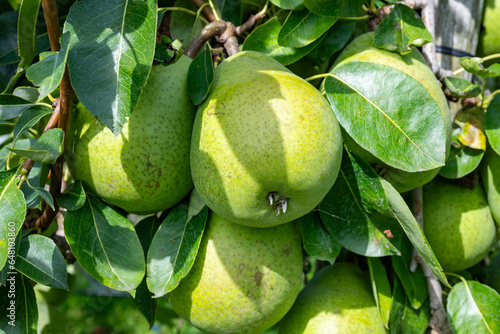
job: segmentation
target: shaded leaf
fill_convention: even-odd
[[[494,150],[500,155],[500,95],[496,95],[490,102],[488,106],[485,118],[485,131],[488,138],[489,143]]]
[[[342,249],[342,247],[326,230],[316,212],[311,212],[301,217],[298,220],[300,227],[304,248],[306,250],[307,254],[316,259],[323,261],[327,261],[332,265]]]
[[[145,276],[137,289],[134,302],[137,307],[149,323],[151,329],[155,322],[157,300],[152,298],[153,294],[149,290],[147,284],[147,277]],[[147,254],[151,243],[160,225],[159,217],[151,216],[140,221],[135,227],[136,232],[141,243],[145,256],[145,261],[147,258]]]
[[[69,290],[67,283],[67,274],[66,263],[59,249],[51,239],[40,235],[30,235],[22,239],[16,260],[15,268],[24,275],[41,284],[56,288]]]
[[[25,277],[20,273],[15,272],[7,278],[7,286],[0,286],[0,311],[0,332],[11,334],[37,334],[38,311],[35,293],[30,280]],[[8,294],[12,286],[15,291],[13,295]],[[13,314],[9,308],[14,309]]]
[[[373,169],[361,159],[353,156],[344,151],[340,172],[335,184],[319,205],[320,217],[327,231],[344,247],[358,254],[366,256],[383,256],[399,254],[399,244],[403,233],[397,221],[392,215],[379,178]]]
[[[488,286],[475,281],[467,281],[456,284],[450,292],[447,303],[447,311],[451,325],[455,333],[490,333],[492,334],[500,332],[500,295],[495,290]]]
[[[28,101],[16,96],[8,94],[0,94],[0,120],[6,120],[11,119],[18,116],[28,109],[35,105],[35,103]]]
[[[481,94],[482,88],[478,85],[473,83],[466,79],[460,78],[450,77],[446,77],[445,80],[446,87],[448,88],[453,95],[463,98],[468,97],[473,97],[477,96]]]
[[[388,165],[407,172],[414,172],[434,169],[445,164],[446,155],[447,131],[440,107],[424,86],[414,78],[393,67],[370,62],[353,60],[346,62],[335,68],[333,72],[334,76],[326,79],[325,86],[327,97],[340,123],[349,135],[363,148]],[[384,85],[379,84],[384,81]]]
[[[387,181],[381,178],[380,180],[384,189],[386,195],[389,202],[389,205],[394,215],[399,222],[413,246],[417,250],[424,261],[440,281],[447,286],[449,286],[448,282],[438,261],[419,225],[406,203],[397,190]]]
[[[398,334],[402,333],[409,334],[421,334],[426,332],[430,318],[430,308],[428,299],[418,310],[413,309],[405,295],[405,292],[399,279],[395,276],[394,283],[393,296],[390,317],[390,330],[391,334]]]
[[[74,211],[68,211],[65,218],[64,227],[66,237],[73,253],[78,261],[89,274],[105,285],[117,290],[133,293],[144,277],[145,271],[144,253],[139,240],[131,223],[118,212],[93,196],[88,196],[85,205]]]
[[[487,78],[500,76],[500,64],[496,63],[490,66],[485,68],[483,64],[484,63],[484,59],[477,57],[462,57],[458,59],[460,64],[467,72],[474,74],[483,78]]]
[[[21,139],[16,142],[14,146],[16,148],[24,149],[28,149],[33,146],[36,142],[36,140],[32,138],[24,138],[26,139]],[[4,169],[6,167],[6,163],[11,153],[8,147],[3,147],[0,151],[0,169]],[[10,166],[19,166],[24,159],[20,156],[15,154],[10,157]],[[6,145],[11,143],[9,141]]]
[[[29,185],[38,195],[39,196],[54,210],[55,210],[54,203],[52,196],[49,191],[44,188],[38,187],[36,187]]]
[[[368,265],[371,279],[371,283],[374,296],[376,302],[379,309],[380,314],[385,327],[388,328],[391,306],[392,297],[391,294],[391,287],[387,275],[385,268],[379,258],[367,257]]]
[[[29,208],[37,208],[41,209],[41,198],[39,192],[32,188],[38,188],[38,190],[42,189],[45,193],[44,196],[50,195],[50,193],[47,193],[44,187],[46,183],[50,169],[50,166],[46,164],[42,164],[38,162],[35,162],[28,176],[28,180],[22,184],[21,189],[25,197],[26,203]],[[51,195],[49,199],[52,199]]]
[[[310,11],[319,15],[330,16],[341,16],[345,17],[353,15],[360,9],[363,4],[364,4],[365,0],[304,0],[304,4]]]
[[[205,46],[204,50],[200,51],[190,64],[188,72],[188,88],[191,99],[195,105],[199,105],[207,96],[210,90],[214,75],[214,70],[212,60],[211,52],[209,48]]]
[[[22,1],[19,10],[19,15],[17,31],[18,33],[18,49],[19,55],[22,60],[18,67],[24,68],[30,65],[36,53],[36,26],[41,0],[33,0],[31,1]]]
[[[244,51],[248,50],[257,51],[268,55],[275,59],[283,65],[288,65],[297,61],[306,55],[316,46],[321,42],[321,38],[320,38],[308,45],[301,48],[284,47],[278,44],[278,35],[281,29],[281,24],[276,16],[275,17],[253,30],[251,34],[246,38],[243,47]]]
[[[42,135],[31,149],[27,150],[20,149],[14,148],[9,148],[9,150],[24,157],[32,159],[32,160],[46,164],[53,164],[62,153],[63,149],[64,132],[60,129],[56,128],[55,129],[51,129],[44,133]]]
[[[306,58],[312,63],[316,65],[319,65],[326,61],[336,52],[344,48],[344,47],[349,40],[351,36],[354,31],[356,24],[354,21],[344,20],[339,20],[329,29],[325,36],[318,45],[317,45],[307,54]]]
[[[68,52],[70,32],[65,32],[61,38],[61,48],[58,53],[54,53],[29,67],[26,73],[27,78],[36,86],[39,86],[40,93],[38,97],[38,102],[44,98],[58,87],[62,79],[64,73]]]
[[[304,0],[270,0],[272,1],[269,1],[278,7],[284,9],[294,9],[301,6],[302,5]]]
[[[290,12],[283,25],[278,35],[278,44],[282,46],[297,48],[303,47],[315,41],[333,25],[337,21],[337,17],[330,17],[318,15],[310,12],[306,9],[301,10],[294,10]]]
[[[17,141],[21,135],[27,131],[36,124],[45,116],[53,113],[53,109],[47,106],[43,105],[36,105],[23,112],[17,121],[14,130],[14,135],[13,142]]]
[[[80,101],[92,114],[96,116],[117,136],[136,105],[149,75],[154,54],[156,31],[157,10],[156,1],[152,0],[123,0],[111,1],[89,0],[75,2],[71,9],[64,26],[64,33],[70,32],[69,50],[67,60],[70,75],[74,90]]]
[[[452,133],[452,143],[449,156],[446,162],[446,165],[439,170],[439,175],[449,179],[458,179],[470,173],[478,167],[484,155],[485,151],[470,148],[461,144],[457,137],[462,131],[462,129],[454,123]]]
[[[23,86],[19,86],[21,87],[16,87],[16,88],[13,93],[13,95],[17,96],[23,99],[31,102],[35,102],[38,101],[39,91],[37,88],[33,87]]]
[[[188,210],[188,205],[182,203],[172,209],[156,233],[149,249],[147,257],[147,283],[150,290],[156,298],[160,297],[176,288],[182,278],[186,276],[190,270],[195,260],[203,233],[208,213],[208,208],[206,207],[196,216],[187,222]]]
[[[189,45],[200,33],[203,27],[199,16],[194,16],[188,13],[180,11],[172,11],[171,16],[171,20],[170,24],[171,34],[174,39],[179,39],[183,44],[185,46]],[[177,0],[175,6],[181,8],[186,8],[196,13],[198,9],[193,4],[190,0]]]
[[[221,13],[222,20],[231,22],[236,26],[240,25],[242,20],[241,5],[241,0],[217,0],[217,4],[220,10],[220,15]]]
[[[77,179],[73,183],[68,186],[64,192],[57,197],[57,201],[60,206],[70,211],[78,210],[85,204],[86,200],[86,194],[82,185],[82,181]]]
[[[413,249],[409,240],[405,238],[402,243],[402,252],[401,256],[394,256],[391,258],[394,270],[398,276],[404,288],[406,294],[410,302],[411,307],[415,309],[419,309],[428,297],[428,293],[427,282],[421,266],[418,266],[414,273],[410,271],[410,265],[412,258]]]
[[[12,64],[21,61],[18,54],[17,35],[17,31],[18,11],[10,11],[0,15],[0,31],[2,32],[0,35],[0,65]]]
[[[380,48],[391,51],[397,51],[402,55],[409,54],[412,50],[413,46],[419,47],[433,41],[432,36],[425,26],[422,20],[414,10],[403,4],[396,4],[389,14],[384,18],[375,31],[375,45]]]
[[[9,247],[12,246],[15,241],[16,236],[19,232],[22,226],[26,212],[26,205],[24,197],[21,191],[17,189],[17,168],[5,171],[0,171],[0,257],[0,268],[3,268],[9,258],[8,263],[12,270],[14,269],[13,265],[15,253],[9,252]]]

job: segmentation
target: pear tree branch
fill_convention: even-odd
[[[427,283],[429,295],[431,312],[431,318],[429,322],[429,326],[432,334],[450,334],[452,333],[450,325],[448,321],[447,314],[444,308],[442,297],[442,288],[440,282],[424,261],[418,252],[414,248],[410,269],[413,273],[417,268],[417,262],[422,267]],[[413,211],[415,218],[423,231],[423,190],[421,186],[412,191]]]
[[[212,22],[216,21],[216,18],[210,7],[206,6],[206,3],[202,0],[191,0],[191,1],[198,9],[201,8],[202,8],[202,14],[206,17],[208,21]]]

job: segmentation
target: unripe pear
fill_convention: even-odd
[[[299,292],[302,279],[302,250],[300,232],[294,222],[268,228],[254,228],[229,222],[216,214],[211,212],[201,243],[197,257],[190,272],[168,296],[173,308],[179,315],[188,320],[195,326],[207,332],[220,334],[229,333],[260,333],[277,323],[291,307]]]
[[[351,42],[338,57],[334,65],[333,70],[350,61],[365,61],[391,67],[417,80],[430,94],[440,109],[447,135],[446,140],[443,144],[446,150],[446,155],[448,157],[451,140],[451,116],[446,98],[437,79],[423,57],[417,49],[413,48],[410,54],[402,56],[398,53],[392,52],[377,48],[374,41],[374,32],[361,35]],[[394,188],[400,192],[405,192],[425,184],[433,179],[438,173],[440,168],[417,172],[407,172],[388,165],[373,155],[362,147],[344,130],[342,134],[346,147],[370,163],[375,165],[377,169],[383,170],[382,176],[394,186]]]
[[[481,184],[477,184],[472,190],[438,177],[423,187],[423,215],[424,233],[437,258],[444,270],[453,272],[467,269],[481,261],[487,254],[495,238],[495,225]]]
[[[365,274],[355,265],[351,263],[337,263],[332,266],[325,267],[319,271],[300,293],[290,311],[281,321],[279,325],[279,334],[342,334],[346,333],[367,334],[386,333],[385,329],[368,280],[369,275]]]
[[[289,222],[311,211],[323,198],[333,185],[338,174],[342,153],[342,143],[339,126],[330,105],[318,90],[270,57],[253,51],[246,51],[235,54],[224,61],[217,67],[211,89],[205,102],[199,107],[194,124],[191,152],[191,166],[194,185],[209,208],[224,218],[236,223],[257,227],[267,227]]]
[[[72,176],[83,181],[94,192],[105,200],[124,209],[129,212],[143,214],[161,211],[174,205],[187,195],[192,188],[189,163],[190,141],[195,112],[195,108],[190,99],[187,88],[187,73],[191,60],[185,56],[174,64],[166,67],[154,65],[135,110],[117,137],[101,122],[80,104],[72,118],[68,142],[66,160]]]
[[[493,217],[498,224],[500,224],[500,156],[490,147],[489,147],[483,159],[481,169],[481,175],[484,187],[486,192],[488,204],[492,213]]]
[[[482,21],[482,25],[485,29],[480,32],[477,54],[480,57],[491,55],[496,53],[500,53],[500,19],[499,21],[500,13],[500,0],[485,0],[484,5]]]

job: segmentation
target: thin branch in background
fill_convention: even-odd
[[[186,49],[184,53],[187,57],[193,58],[195,57],[203,45],[212,38],[216,36],[221,36],[225,31],[227,27],[226,22],[222,21],[214,21],[205,26],[201,32]]]
[[[202,0],[191,0],[192,3],[198,8],[199,8],[203,7],[202,12],[202,14],[206,17],[208,21],[212,22],[216,21],[216,18],[210,7],[204,5],[207,4]]]
[[[427,281],[430,302],[431,314],[431,318],[428,325],[431,329],[431,333],[436,334],[450,334],[452,333],[450,325],[448,321],[447,314],[444,308],[442,297],[442,288],[440,282],[424,261],[418,252],[414,250],[411,264],[410,265],[410,270],[414,272],[417,268],[417,262],[422,268]],[[414,216],[422,229],[423,231],[423,190],[421,186],[412,191],[413,209]]]

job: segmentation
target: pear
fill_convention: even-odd
[[[500,0],[485,0],[484,5],[482,22],[482,26],[484,26],[484,30],[481,31],[479,38],[477,53],[478,57],[483,57],[489,55],[500,53],[500,19],[499,21],[500,13]]]
[[[374,334],[378,333],[385,334],[385,329],[368,280],[369,275],[365,274],[355,265],[351,263],[337,263],[332,266],[328,266],[320,270],[299,294],[292,308],[279,324],[279,334],[336,334],[353,333],[360,334],[367,333]]]
[[[220,334],[227,333],[260,333],[277,323],[291,307],[300,290],[302,278],[302,252],[300,232],[295,222],[267,228],[254,228],[230,222],[211,212],[201,243],[197,257],[190,272],[168,296],[173,308],[179,315],[188,320],[195,326],[207,332]]]
[[[110,203],[118,206],[129,212],[140,214],[146,214],[161,211],[173,206],[188,194],[193,185],[190,174],[189,157],[191,135],[195,112],[195,108],[190,99],[187,88],[187,73],[191,60],[185,56],[174,64],[166,67],[154,65],[135,110],[117,137],[101,122],[80,104],[72,118],[68,142],[66,160],[72,176],[83,181],[92,191]]]
[[[495,238],[495,224],[490,211],[482,185],[478,183],[472,190],[438,177],[423,187],[423,215],[424,233],[437,258],[444,270],[454,272],[467,269],[481,261],[487,254]]]
[[[339,56],[334,65],[332,70],[339,67],[347,62],[354,61],[364,61],[392,67],[394,69],[402,72],[418,81],[430,94],[440,108],[447,134],[443,147],[446,147],[446,157],[449,153],[451,138],[451,119],[450,112],[446,98],[442,91],[441,87],[435,76],[418,50],[415,47],[408,55],[402,56],[397,53],[384,50],[376,47],[374,41],[374,33],[370,32],[359,36],[349,44]],[[394,188],[400,192],[405,192],[425,184],[433,179],[438,173],[440,168],[416,172],[409,172],[401,170],[387,164],[371,154],[350,136],[346,131],[342,131],[342,137],[347,148],[373,165],[378,170],[382,171],[382,175]]]
[[[492,214],[496,222],[500,224],[500,157],[490,146],[488,148],[482,162],[482,165],[480,170],[483,183],[486,192],[488,204],[490,208]]]
[[[337,120],[328,102],[315,88],[270,57],[256,52],[246,51],[235,54],[224,61],[217,67],[208,97],[198,110],[194,125],[191,150],[191,168],[194,185],[209,208],[221,216],[233,222],[255,227],[268,227],[289,222],[311,211],[323,198],[334,184],[339,171],[342,154],[342,140]]]

